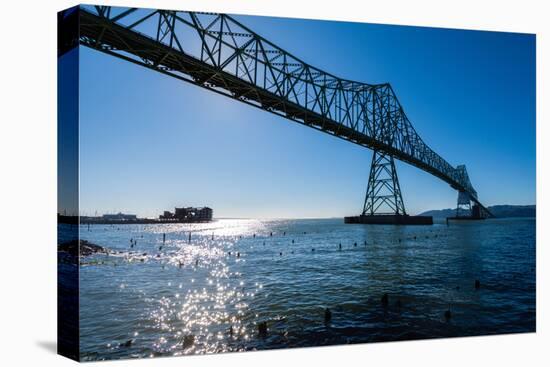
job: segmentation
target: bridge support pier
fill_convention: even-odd
[[[472,204],[471,198],[469,194],[463,191],[459,191],[458,194],[457,204],[455,216],[447,218],[447,222],[450,220],[481,220],[486,219],[484,214],[481,208],[478,204]]]
[[[430,216],[411,216],[407,215],[405,209],[393,156],[380,151],[374,150],[373,155],[362,215],[350,217],[345,217],[345,223],[354,224],[421,224],[428,225],[433,224],[433,218]]]
[[[402,198],[401,191],[393,157],[384,153],[374,150],[373,155],[362,215],[406,215],[405,207]]]

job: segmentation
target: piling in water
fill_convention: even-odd
[[[186,335],[183,340],[183,347],[186,348],[191,347],[194,343],[195,339],[194,335]]]
[[[267,334],[268,329],[267,328],[267,324],[264,320],[264,322],[260,322],[258,325],[258,332],[260,336],[266,336]]]
[[[324,321],[325,323],[329,323],[331,321],[332,315],[332,314],[329,308],[326,308],[324,314]]]
[[[447,322],[448,321],[449,321],[452,315],[451,312],[450,307],[450,303],[449,306],[447,310],[445,311],[444,316]]]
[[[381,298],[381,302],[384,307],[388,306],[389,302],[389,297],[387,293],[385,293]]]

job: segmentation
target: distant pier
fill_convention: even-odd
[[[212,219],[205,219],[201,220],[193,219],[169,220],[165,220],[148,218],[138,218],[134,220],[118,220],[116,219],[112,220],[108,220],[100,218],[86,217],[80,217],[80,224],[111,224],[115,225],[126,224],[162,224],[185,223],[207,223],[212,221]]]
[[[105,224],[109,225],[130,224],[154,224],[177,223],[204,223],[211,222],[213,217],[213,210],[208,207],[184,207],[180,208],[176,207],[174,213],[166,211],[157,218],[140,218],[133,214],[125,214],[120,212],[116,214],[105,214],[101,216],[70,216],[58,214],[58,223],[73,224]]]

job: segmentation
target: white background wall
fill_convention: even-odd
[[[5,0],[1,4],[0,81],[0,283],[0,364],[4,366],[25,365],[68,365],[74,363],[55,354],[56,320],[56,12],[76,3],[64,0],[28,1]],[[550,63],[548,13],[543,1],[495,1],[361,0],[314,1],[296,0],[234,0],[230,1],[196,0],[97,1],[106,5],[134,6],[338,20],[537,33],[537,204],[538,208],[537,237],[537,334],[462,338],[412,342],[401,342],[190,357],[116,362],[117,366],[145,366],[153,363],[157,366],[208,366],[231,365],[249,366],[322,365],[332,366],[351,365],[395,365],[447,366],[482,365],[493,366],[548,365],[550,340],[549,293],[550,246],[548,229],[549,217],[545,205],[548,201],[548,161],[549,121],[549,73]],[[28,227],[29,213],[34,217],[32,227]]]

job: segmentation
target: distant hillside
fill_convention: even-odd
[[[508,217],[536,217],[536,205],[496,205],[494,206],[489,206],[488,209],[497,217],[503,218]],[[451,217],[455,215],[455,209],[443,209],[441,210],[433,210],[427,211],[419,215],[423,215],[432,216],[436,218],[442,218]]]

